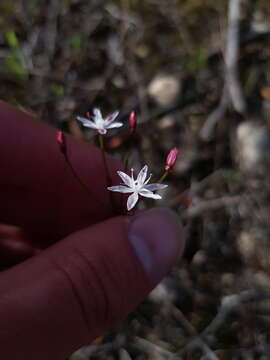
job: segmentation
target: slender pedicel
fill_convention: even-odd
[[[137,123],[137,115],[135,111],[132,111],[129,116],[129,131],[130,137],[133,137],[136,131]],[[129,161],[131,154],[130,142],[129,140],[128,147],[128,148],[124,156],[123,162],[124,164],[124,170],[127,171],[128,169]]]
[[[93,108],[93,115],[89,112],[87,112],[85,117],[78,116],[77,119],[79,121],[83,124],[84,127],[90,128],[96,130],[98,134],[99,144],[100,149],[102,156],[103,165],[105,170],[107,186],[110,186],[112,183],[107,162],[105,154],[104,141],[103,136],[107,134],[107,131],[114,128],[118,128],[123,126],[123,123],[119,122],[114,122],[120,111],[116,111],[104,118],[103,117],[101,112],[99,108]],[[112,194],[110,194],[110,200],[113,210],[115,207],[114,200]]]
[[[63,131],[59,130],[58,130],[56,134],[56,140],[59,146],[61,152],[63,153],[65,161],[74,177],[85,191],[90,195],[92,199],[94,199],[103,206],[105,205],[104,203],[97,198],[96,197],[90,190],[86,184],[81,180],[73,166],[68,157],[67,144],[66,137]]]

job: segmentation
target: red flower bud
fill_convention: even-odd
[[[66,151],[66,143],[65,134],[62,132],[64,131],[58,130],[56,136],[57,144],[58,142],[61,152],[65,153]]]
[[[135,111],[132,111],[130,114],[129,118],[130,130],[129,128],[130,132],[131,133],[135,132],[137,124],[137,115]]]
[[[167,171],[171,171],[175,164],[179,153],[179,151],[176,147],[172,149],[169,153],[167,157],[166,162],[165,170]]]

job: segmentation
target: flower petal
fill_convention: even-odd
[[[162,184],[148,184],[150,185],[146,185],[145,184],[144,189],[146,189],[150,191],[155,191],[165,189],[167,186],[168,188],[168,185]]]
[[[125,186],[120,185],[118,186],[107,187],[108,190],[117,192],[126,193],[130,193],[134,191],[130,188]]]
[[[102,118],[102,114],[100,110],[101,109],[95,108],[94,107],[93,112],[94,116],[98,119],[104,119]]]
[[[124,183],[125,184],[130,187],[132,188],[133,186],[132,178],[128,175],[123,172],[119,171],[117,171],[117,173],[121,178]]]
[[[124,125],[122,124],[124,123],[116,122],[114,123],[113,123],[109,125],[104,124],[106,125],[105,126],[107,129],[118,128]]]
[[[115,120],[119,113],[119,111],[116,111],[114,112],[105,118],[105,125],[107,126],[109,125]]]
[[[127,210],[129,211],[135,206],[137,202],[139,197],[137,192],[134,192],[133,194],[128,197],[127,206]]]
[[[152,176],[152,174],[150,174],[150,175],[146,181],[145,180],[144,185],[148,184],[148,183],[150,180]]]
[[[84,123],[82,122],[86,122],[91,121],[89,119],[84,117],[78,116],[77,115],[76,119],[81,122]]]
[[[139,192],[140,195],[148,198],[159,199],[163,198],[160,195],[152,193],[152,192],[146,189],[141,189]]]
[[[81,122],[83,125],[83,126],[95,129],[98,129],[97,125],[95,124],[96,123],[88,119],[83,117],[77,116],[77,120]]]
[[[137,180],[138,184],[143,185],[145,181],[147,175],[148,167],[146,164],[141,170],[138,175]]]

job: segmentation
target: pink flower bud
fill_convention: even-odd
[[[56,136],[57,144],[58,142],[61,152],[65,153],[66,151],[66,143],[65,134],[62,132],[64,131],[58,130]]]
[[[137,115],[135,111],[132,111],[130,114],[129,118],[130,130],[129,128],[130,133],[131,133],[135,132],[137,123]]]
[[[173,168],[176,162],[179,152],[179,151],[176,147],[172,149],[169,153],[167,157],[166,162],[165,170],[167,171],[171,171]]]

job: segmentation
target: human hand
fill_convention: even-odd
[[[132,216],[115,216],[110,201],[110,195],[106,188],[106,180],[100,150],[68,137],[69,158],[83,182],[88,186],[94,197],[89,196],[74,177],[67,165],[55,139],[55,130],[0,101],[0,167],[1,171],[0,180],[0,264],[3,270],[0,274],[0,334],[1,356],[6,359],[63,360],[79,347],[88,343],[111,326],[124,318],[151,290],[169,270],[181,254],[184,246],[183,232],[178,217],[168,210],[155,208]],[[115,159],[107,156],[113,185],[120,183],[116,172],[120,166]],[[114,195],[116,203],[121,206],[120,195]]]

